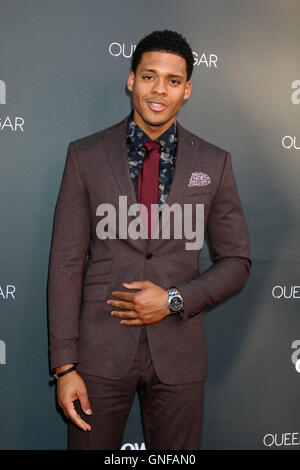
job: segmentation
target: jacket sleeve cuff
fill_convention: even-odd
[[[184,305],[183,309],[181,313],[181,318],[183,322],[187,321],[190,318],[199,313],[204,312],[205,307],[207,307],[207,303],[204,295],[201,291],[200,293],[198,288],[188,282],[181,285],[176,286],[178,290],[179,290],[181,294],[183,299]]]
[[[50,366],[52,370],[56,368],[65,364],[70,364],[74,363],[75,364],[79,362],[77,347],[77,346],[73,344],[63,348],[57,348],[50,351]]]

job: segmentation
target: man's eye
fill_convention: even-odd
[[[170,81],[172,85],[178,85],[179,83],[180,82],[174,79],[171,79]]]
[[[143,79],[148,80],[152,79],[152,76],[148,75],[144,75],[143,78]]]

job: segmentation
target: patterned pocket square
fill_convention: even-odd
[[[198,171],[196,171],[192,173],[188,184],[188,187],[203,186],[209,185],[211,182],[211,180],[209,176],[205,173]]]

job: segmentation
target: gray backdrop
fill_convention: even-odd
[[[55,387],[48,387],[48,357],[46,287],[53,214],[69,142],[102,129],[121,120],[130,111],[130,100],[125,88],[133,48],[140,38],[153,30],[169,28],[181,32],[192,45],[195,57],[192,97],[180,112],[179,120],[185,127],[230,152],[251,237],[253,268],[246,288],[207,313],[205,317],[208,347],[209,371],[206,387],[203,449],[300,449],[300,421],[299,382],[300,378],[299,281],[299,199],[300,142],[299,123],[300,101],[300,1],[293,0],[153,0],[152,4],[144,0],[0,0],[0,211],[1,216],[0,337],[0,449],[66,449],[66,424],[55,407]],[[136,400],[126,428],[123,449],[144,448],[138,405]],[[209,262],[207,254],[201,263],[205,267]]]

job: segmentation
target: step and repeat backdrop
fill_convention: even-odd
[[[234,170],[250,233],[253,267],[249,280],[244,289],[205,314],[209,372],[206,384],[203,439],[203,449],[277,449],[300,450],[300,255],[299,250],[300,216],[299,212],[300,196],[300,2],[295,0],[166,0],[149,2],[144,0],[0,0],[0,252],[0,449],[67,449],[67,426],[56,404],[55,388],[48,385],[49,374],[46,288],[53,217],[69,142],[117,123],[130,112],[130,97],[126,89],[131,57],[137,42],[149,32],[159,29],[174,29],[187,38],[194,52],[193,88],[191,97],[177,118],[184,127],[231,153]],[[127,423],[122,449],[145,449],[140,417],[139,402],[136,398]],[[206,248],[199,262],[202,269],[211,264]]]

